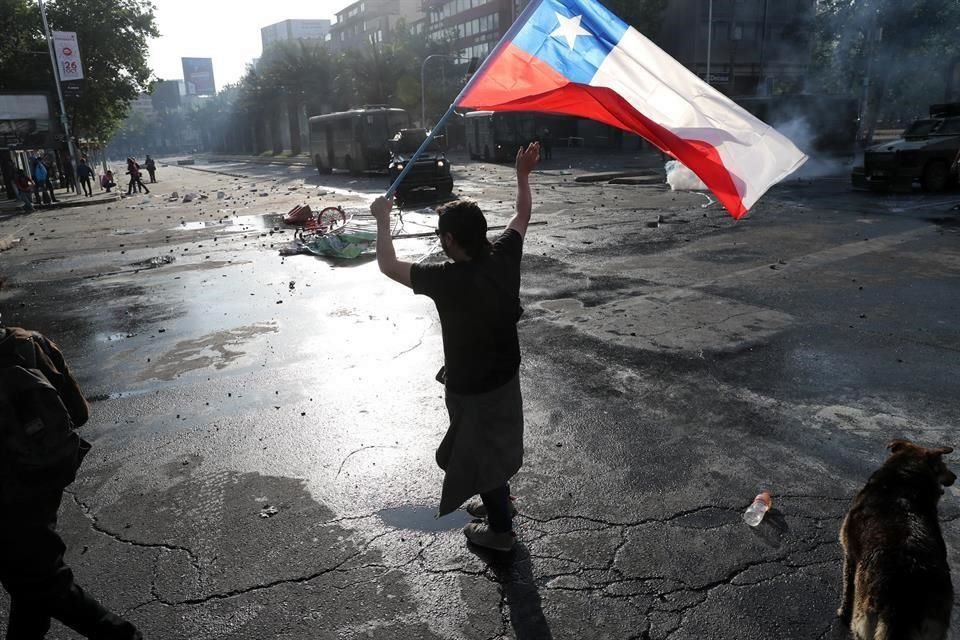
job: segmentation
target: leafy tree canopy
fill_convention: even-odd
[[[664,12],[669,0],[606,0],[605,4],[611,11],[640,32],[652,40],[656,40],[659,33]]]
[[[68,101],[67,109],[75,135],[105,139],[115,130],[126,114],[130,102],[149,87],[151,71],[147,64],[148,39],[159,36],[154,17],[154,5],[148,0],[49,0],[46,6],[51,30],[77,31],[85,78],[82,82],[80,98]],[[0,91],[55,91],[53,75],[38,6],[34,0],[0,0],[0,30],[5,35],[0,41]]]
[[[859,96],[863,94],[864,80],[870,74],[868,104],[874,105],[867,117],[892,122],[901,122],[925,113],[929,105],[944,100],[949,63],[960,54],[960,41],[955,37],[960,23],[960,4],[955,0],[819,0],[817,20],[817,40],[814,58],[815,88],[825,91]]]

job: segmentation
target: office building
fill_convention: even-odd
[[[485,58],[509,28],[521,7],[517,0],[423,0],[423,8],[426,14],[425,21],[425,31],[428,37],[437,40],[451,39],[455,51],[464,59],[475,58]]]
[[[671,0],[665,10],[659,37],[653,39],[671,55],[702,78],[707,78],[708,66],[711,84],[731,96],[767,95],[773,91],[797,92],[803,89],[811,57],[816,0]],[[708,38],[712,6],[712,37]]]
[[[331,29],[331,21],[324,19],[307,20],[299,19],[290,19],[261,28],[262,47],[265,52],[273,44],[278,42],[302,40],[313,41],[325,41]]]
[[[346,51],[363,48],[371,43],[391,43],[399,25],[403,24],[405,28],[409,28],[423,18],[421,7],[421,0],[361,0],[348,6],[336,14],[336,22],[331,26],[329,41],[331,48],[336,51]]]

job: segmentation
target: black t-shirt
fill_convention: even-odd
[[[434,300],[440,317],[444,349],[447,389],[455,393],[476,394],[493,390],[509,382],[519,369],[520,353],[516,324],[522,312],[519,299],[520,277],[523,237],[515,231],[508,229],[493,243],[491,255],[486,259],[428,265],[414,265],[411,270],[412,289],[415,293],[426,295]]]

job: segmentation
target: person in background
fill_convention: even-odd
[[[541,137],[542,154],[543,160],[547,161],[552,160],[553,146],[554,142],[552,133],[549,128],[545,128]]]
[[[93,176],[93,170],[88,164],[86,157],[82,157],[78,165],[77,174],[85,195],[89,197],[92,196],[92,191],[91,180]]]
[[[55,196],[54,188],[51,180],[49,167],[43,158],[37,158],[33,171],[33,176],[36,187],[35,195],[37,199],[37,204],[42,204],[47,200],[53,203],[57,203],[58,201]]]
[[[112,188],[116,187],[116,185],[113,174],[112,170],[107,170],[105,174],[101,177],[100,184],[101,188],[105,190],[108,193],[110,193]]]
[[[61,176],[61,188],[65,188],[68,193],[72,192],[76,192],[76,184],[74,178],[72,162],[70,158],[66,158],[62,163],[63,169]]]
[[[34,183],[26,173],[22,169],[18,169],[15,181],[15,186],[17,190],[17,197],[24,205],[26,214],[34,211],[32,199],[34,188]]]
[[[156,164],[150,155],[147,155],[145,161],[144,167],[145,167],[150,177],[150,183],[156,183]]]
[[[141,179],[141,173],[140,166],[133,157],[128,157],[127,162],[127,173],[130,177],[127,195],[132,195],[135,185],[139,193],[141,189],[148,194],[150,193],[149,189],[144,185]]]

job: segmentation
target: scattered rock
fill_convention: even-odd
[[[259,514],[259,517],[265,519],[270,518],[278,514],[279,510],[275,507],[271,505],[264,505]]]

